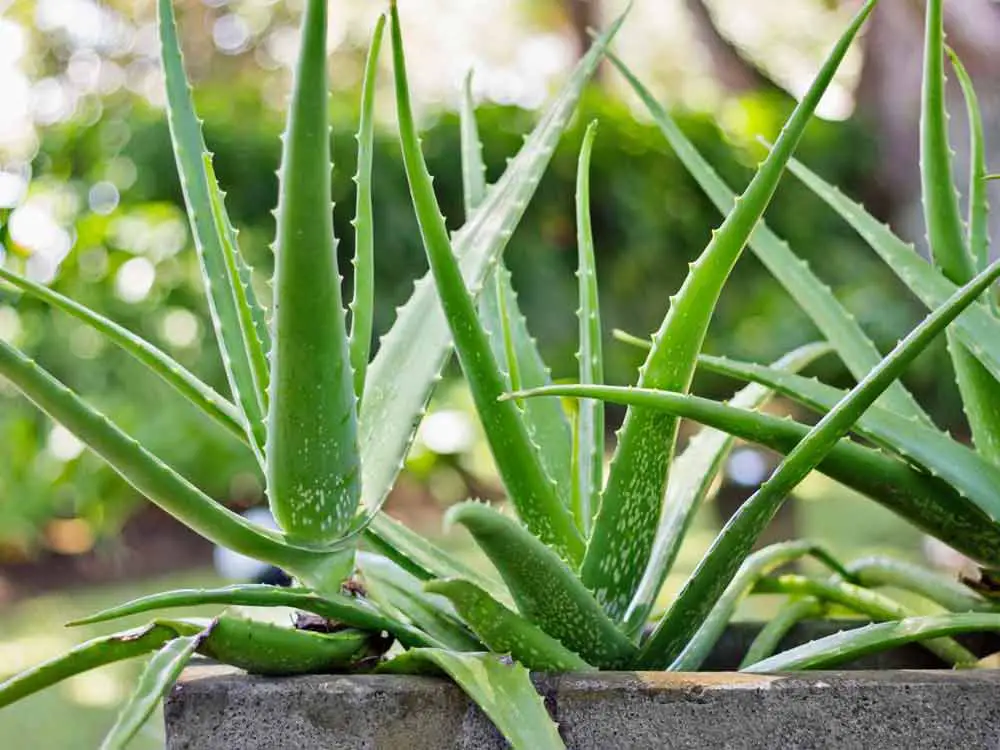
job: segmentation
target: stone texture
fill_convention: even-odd
[[[1000,671],[965,672],[901,670],[889,672],[820,672],[775,676],[728,673],[605,673],[598,676],[543,676],[537,683],[570,749],[718,748],[862,748],[951,749],[1000,748]],[[430,677],[360,676],[316,676],[282,679],[256,678],[226,667],[202,666],[187,670],[167,704],[168,750],[363,750],[486,750],[507,747],[497,731],[457,687],[442,679]]]

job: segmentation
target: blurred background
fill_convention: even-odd
[[[218,389],[225,385],[188,230],[163,111],[153,0],[0,0],[0,258],[8,266],[110,316],[160,346]],[[218,583],[210,547],[147,503],[64,430],[54,425],[0,380],[0,675],[55,654],[88,634],[57,629],[69,617],[162,586]],[[645,335],[659,325],[671,295],[720,219],[610,66],[601,68],[506,254],[524,310],[556,377],[573,377],[576,368],[574,184],[578,145],[587,121],[601,120],[593,161],[593,217],[605,325]],[[761,152],[757,136],[772,138],[858,3],[853,0],[639,0],[614,46],[672,112],[703,154],[734,187],[744,186]],[[587,27],[601,27],[625,7],[622,0],[400,0],[413,88],[440,201],[452,227],[463,223],[456,106],[461,80],[471,67],[490,180],[495,180],[588,42]],[[186,64],[231,215],[265,298],[270,268],[280,131],[296,48],[301,0],[176,0]],[[800,158],[916,243],[922,242],[917,163],[922,2],[883,0],[799,147]],[[246,451],[93,331],[61,314],[0,287],[0,337],[21,347],[220,502],[242,510],[262,502],[262,481]],[[792,180],[785,181],[767,214],[769,222],[838,294],[884,351],[919,319],[922,309],[847,226]],[[442,508],[467,496],[502,497],[457,371],[451,369],[387,508],[420,530],[436,535]],[[425,266],[394,133],[388,55],[383,55],[375,168],[377,330],[384,332]],[[707,351],[764,362],[817,336],[816,330],[749,253],[735,270],[713,321]],[[337,0],[330,11],[335,220],[346,283],[350,282],[357,99],[368,36],[382,2]],[[774,534],[820,535],[846,554],[892,549],[912,558],[921,555],[920,535],[893,517],[819,476],[805,482]],[[126,666],[78,678],[0,717],[0,738],[23,736],[43,712],[73,710],[73,721],[52,722],[26,747],[63,748],[93,745],[125,691],[133,668]],[[994,0],[948,2],[948,38],[978,83],[994,172],[999,164],[1000,68],[1000,4]],[[943,346],[921,357],[904,379],[942,426],[961,436],[965,428]],[[706,508],[681,571],[692,564],[726,512],[758,481],[771,457],[744,451],[734,460],[718,506]],[[642,354],[608,338],[605,348],[609,382],[632,383]],[[951,107],[959,175],[968,167],[964,105],[953,90]],[[707,378],[696,382],[700,393],[726,398],[735,384]],[[815,371],[837,385],[851,382],[830,357]],[[609,430],[622,415],[610,410]]]

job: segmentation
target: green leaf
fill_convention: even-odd
[[[507,599],[503,585],[492,577],[478,572],[457,558],[386,514],[378,513],[365,533],[366,541],[375,549],[398,566],[417,578],[425,581],[434,578],[461,578],[472,582],[498,599]]]
[[[586,130],[580,152],[576,188],[576,212],[578,255],[579,307],[577,314],[579,329],[579,381],[583,384],[602,384],[604,377],[602,346],[602,334],[593,235],[590,212],[590,162],[598,121],[593,121]],[[580,400],[577,410],[573,460],[573,512],[580,530],[588,537],[599,507],[603,480],[604,440],[604,404],[595,400]]]
[[[885,448],[904,457],[951,484],[963,495],[971,500],[996,523],[1000,523],[1000,499],[995,491],[1000,484],[1000,468],[980,457],[977,453],[941,432],[873,406],[860,417],[851,430]],[[701,365],[713,371],[758,382],[821,412],[828,412],[846,396],[844,391],[791,373],[774,371],[766,367],[707,356],[700,359]]]
[[[872,247],[885,263],[923,304],[930,309],[940,306],[954,293],[957,287],[917,253],[916,248],[900,239],[891,229],[870,215],[863,207],[851,200],[804,165],[793,160],[789,170],[833,209]],[[974,304],[955,322],[954,333],[996,378],[1000,378],[1000,325],[981,304]],[[897,413],[906,414],[890,406]]]
[[[976,270],[968,248],[959,209],[957,192],[952,181],[952,167],[945,100],[943,0],[929,0],[927,4],[921,115],[921,170],[924,213],[931,253],[936,263],[950,280],[957,284],[967,283]],[[977,449],[993,463],[1000,464],[1000,384],[949,331],[948,341],[963,405]]]
[[[968,194],[969,207],[968,220],[968,243],[975,268],[978,272],[985,268],[989,260],[989,237],[988,216],[989,210],[986,180],[987,169],[982,117],[977,95],[970,76],[956,53],[950,47],[947,51],[965,99],[969,124],[970,171]],[[995,303],[995,297],[991,297],[991,302]]]
[[[866,587],[888,586],[897,589],[913,592],[954,612],[984,611],[995,610],[996,605],[983,597],[972,589],[942,573],[930,570],[915,564],[882,556],[870,556],[853,561],[846,567],[852,579]]]
[[[206,539],[245,555],[274,564],[294,572],[323,567],[330,555],[321,551],[295,547],[285,542],[281,535],[259,527],[214,501],[179,475],[18,350],[0,340],[0,374],[43,411],[66,428],[104,460],[120,475],[143,495]]]
[[[293,538],[314,542],[335,542],[351,528],[360,498],[360,459],[357,439],[356,406],[332,219],[326,54],[327,0],[309,0],[302,23],[302,42],[284,140],[277,219],[274,289],[274,343],[271,354],[271,394],[267,425],[267,490],[271,510],[279,525]]]
[[[825,612],[824,605],[815,597],[806,597],[798,599],[793,599],[783,606],[764,626],[751,643],[739,667],[742,670],[772,655],[792,628],[803,620],[820,618]]]
[[[757,581],[775,569],[808,555],[813,555],[826,564],[834,563],[841,571],[839,564],[821,547],[810,541],[791,541],[771,545],[754,553],[747,558],[692,638],[669,667],[670,671],[697,671],[717,643],[740,603],[752,590]]]
[[[684,451],[673,463],[664,499],[664,505],[649,563],[626,613],[625,620],[627,632],[638,633],[645,625],[665,580],[675,561],[695,513],[706,496],[734,442],[734,438],[724,431],[705,428],[692,438]],[[774,364],[774,368],[796,370],[807,366],[816,359],[830,351],[829,345],[820,343],[805,345],[787,354]],[[770,389],[755,385],[744,388],[729,401],[730,406],[743,409],[755,409],[763,405],[771,396]]]
[[[387,559],[376,555],[364,553],[359,556],[360,569],[366,585],[368,596],[390,614],[397,612],[433,639],[436,645],[459,651],[480,651],[482,646],[459,618],[455,610],[447,599],[424,590],[422,582]]]
[[[422,665],[427,662],[448,674],[484,712],[516,750],[561,750],[565,747],[553,722],[546,711],[543,700],[536,691],[527,670],[518,664],[505,664],[497,656],[490,654],[465,654],[436,649],[412,649],[379,667],[379,671],[395,674],[423,673],[426,669]]]
[[[221,231],[215,209],[225,213],[220,201],[213,208],[213,197],[219,189],[205,168],[207,151],[184,70],[171,0],[157,0],[161,58],[166,81],[167,117],[175,158],[207,294],[208,306],[231,390],[242,411],[251,442],[262,448],[265,406],[256,382],[250,353],[246,349],[236,298],[241,279],[231,277],[227,266],[225,244],[231,238]]]
[[[374,107],[378,60],[386,19],[383,13],[377,19],[369,47],[362,87],[361,112],[358,136],[357,171],[354,179],[357,187],[356,208],[354,223],[355,236],[354,275],[354,292],[351,304],[350,359],[353,371],[355,392],[358,399],[362,398],[369,359],[373,330],[374,304],[374,225],[372,199],[372,170],[374,143]]]
[[[432,581],[424,585],[427,591],[444,596],[450,600],[460,616],[493,654],[508,654],[530,670],[546,672],[577,672],[594,670],[586,662],[538,627],[503,605],[473,583],[458,579]]]
[[[878,621],[899,620],[914,616],[915,613],[889,597],[842,580],[820,581],[799,575],[782,575],[774,578],[759,580],[754,591],[761,593],[782,593],[811,596],[840,605]],[[956,665],[967,665],[976,661],[976,656],[951,639],[935,639],[924,644],[927,649],[946,662]]]
[[[518,523],[486,505],[468,502],[451,507],[446,516],[446,525],[461,524],[470,532],[483,552],[489,557],[505,582],[520,613],[533,623],[591,664],[600,668],[623,667],[635,653],[634,646],[607,616],[593,596],[559,557]]]
[[[335,672],[379,656],[384,649],[380,634],[348,629],[325,633],[282,627],[272,623],[224,614],[214,620],[207,635],[199,647],[199,653],[254,674],[284,676]]]
[[[482,155],[482,146],[475,114],[475,109],[471,90],[472,74],[471,69],[464,79],[459,111],[460,117],[460,137],[463,195],[464,208],[467,221],[484,200],[487,193],[486,170]]]
[[[830,668],[839,664],[855,660],[865,655],[891,649],[905,644],[941,637],[981,631],[1000,631],[1000,614],[967,613],[908,618],[897,622],[878,623],[839,633],[815,640],[745,667],[742,671],[761,673],[768,673]]]
[[[841,439],[817,467],[819,471],[883,505],[919,528],[988,566],[1000,566],[1000,526],[948,483],[906,463],[847,439]],[[788,454],[809,432],[809,426],[688,395],[623,387],[558,385],[519,393],[519,397],[553,396],[598,398],[619,403],[661,409],[682,418],[688,418],[745,440],[756,442],[780,453]]]
[[[929,315],[894,348],[892,352],[833,409],[788,454],[765,484],[746,501],[726,525],[690,577],[651,637],[645,642],[639,660],[640,665],[654,667],[673,660],[696,630],[749,553],[754,543],[794,487],[819,463],[888,386],[968,305],[973,303],[1000,275],[1000,260],[965,286],[943,306]]]
[[[82,644],[65,653],[10,678],[0,684],[0,708],[8,705],[70,677],[109,664],[143,655],[157,650],[180,635],[189,636],[200,632],[201,628],[173,625],[156,622],[149,625],[93,639]]]
[[[786,165],[817,105],[854,38],[875,4],[872,0],[863,7],[835,45],[809,89],[785,125],[778,142],[690,270],[655,336],[652,348],[640,372],[639,387],[687,392],[713,311],[726,280],[769,203]],[[673,416],[654,410],[629,409],[624,421],[581,572],[582,580],[614,620],[622,618],[636,591],[651,554],[679,424]]]
[[[230,606],[267,607],[287,607],[306,611],[347,626],[370,631],[386,631],[399,639],[407,647],[432,645],[423,633],[398,620],[385,615],[364,599],[334,594],[319,595],[306,588],[287,588],[256,584],[241,584],[215,589],[191,589],[162,592],[139,598],[68,623],[70,627],[107,621],[146,612],[171,608],[218,604]]]
[[[101,750],[120,750],[126,747],[145,723],[175,682],[203,639],[204,634],[176,638],[166,643],[153,657],[146,666],[130,699],[120,712],[115,723],[102,742]]]
[[[84,322],[119,347],[184,396],[207,415],[245,442],[249,440],[242,415],[235,406],[165,353],[121,326],[74,301],[8,270],[0,267],[0,278],[38,299]]]
[[[881,355],[853,317],[837,300],[828,286],[818,279],[805,262],[796,256],[788,245],[778,237],[761,221],[749,239],[749,246],[757,257],[786,290],[836,350],[854,376],[860,379],[880,361]],[[625,65],[610,52],[608,56],[638,95],[678,157],[719,211],[727,213],[736,205],[733,192],[699,153],[663,107]],[[892,385],[879,402],[904,415],[915,415],[929,423],[928,419],[912,396],[898,383]]]
[[[454,338],[456,350],[501,477],[518,514],[532,532],[575,566],[583,554],[583,542],[565,505],[560,502],[551,478],[547,475],[515,403],[497,400],[506,390],[506,382],[490,346],[489,339],[477,316],[474,299],[466,287],[459,264],[453,253],[444,219],[440,211],[422,154],[410,104],[401,33],[397,11],[393,5],[391,15],[399,131],[408,182],[426,252],[443,308]]]
[[[380,508],[399,471],[432,388],[450,352],[451,335],[431,278],[425,277],[417,282],[413,295],[399,311],[395,324],[385,337],[368,371],[360,423],[360,442],[362,458],[362,502],[370,517]],[[623,22],[623,15],[599,38],[579,63],[499,182],[489,192],[483,205],[455,236],[454,245],[467,286],[474,290],[480,288],[491,266],[501,254],[533,194],[587,81],[593,74],[609,42]]]

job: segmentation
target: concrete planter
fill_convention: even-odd
[[[934,660],[920,647],[906,647],[839,671],[762,676],[730,672],[670,673],[615,673],[539,676],[537,683],[569,749],[641,748],[985,748],[1000,750],[1000,670],[934,671]],[[496,729],[459,689],[442,678],[326,675],[281,679],[251,677],[228,667],[194,666],[185,672],[166,705],[167,750],[257,750],[287,748],[298,750],[397,750],[489,749],[507,747]],[[729,630],[707,667],[731,670],[755,628],[737,625]],[[791,635],[788,645],[838,629],[827,622],[804,625]],[[981,654],[1000,649],[995,639],[973,638],[966,643]]]

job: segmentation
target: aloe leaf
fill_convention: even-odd
[[[368,596],[389,613],[397,612],[433,639],[436,645],[459,651],[481,651],[482,646],[474,635],[467,629],[448,599],[425,591],[422,582],[390,561],[377,555],[364,553],[359,556],[360,569],[367,587]]]
[[[245,442],[249,440],[242,415],[234,405],[165,353],[121,326],[91,310],[60,294],[10,271],[0,267],[0,278],[42,301],[84,322],[138,361],[214,420]]]
[[[492,279],[485,282],[479,297],[479,315],[490,336],[491,347],[498,362],[507,371],[510,388],[543,385],[551,383],[551,376],[528,329],[526,321],[520,310],[510,274],[501,257],[493,270]],[[569,503],[572,472],[571,465],[571,433],[566,415],[558,403],[537,401],[529,404],[521,404],[525,426],[539,454],[542,465],[556,484],[556,491],[565,503]],[[462,155],[463,189],[466,216],[470,217],[485,198],[487,189],[482,151],[471,92],[471,73],[465,79],[460,107],[460,124]]]
[[[812,596],[840,605],[878,621],[900,620],[915,616],[914,612],[889,597],[859,586],[840,580],[820,581],[799,575],[783,575],[758,581],[756,591],[763,593],[783,593]],[[930,651],[944,660],[955,665],[967,665],[975,662],[978,658],[951,638],[930,640],[923,644]]]
[[[434,580],[424,585],[427,591],[444,596],[451,601],[462,619],[493,654],[508,654],[530,670],[548,672],[577,672],[594,670],[586,662],[540,628],[509,609],[474,584],[460,579]]]
[[[788,246],[761,221],[749,239],[750,248],[834,347],[854,376],[860,379],[881,360],[881,355],[848,310],[843,307],[830,290]],[[609,53],[608,58],[616,66],[639,97],[675,153],[719,211],[727,214],[735,205],[734,193],[717,174],[651,93],[614,54]],[[894,383],[880,400],[885,407],[906,415],[914,415],[929,423],[928,419],[912,396],[899,383]]]
[[[1000,499],[995,491],[1000,484],[1000,469],[969,448],[940,432],[876,407],[872,407],[851,427],[852,431],[921,466],[936,476],[940,476],[971,500],[996,522],[1000,522]],[[702,357],[700,361],[706,369],[758,382],[822,412],[827,412],[845,397],[845,391],[790,373],[774,371],[764,366],[734,362],[722,358]]]
[[[968,221],[968,243],[974,266],[978,272],[987,266],[989,259],[989,236],[988,217],[989,209],[986,179],[987,171],[982,117],[977,95],[970,76],[956,53],[950,47],[947,51],[965,99],[969,125],[970,169],[968,195],[969,206]]]
[[[956,284],[967,283],[976,270],[968,248],[959,209],[958,196],[952,180],[952,166],[945,101],[943,0],[929,0],[927,4],[924,67],[921,107],[921,169],[924,215],[932,256],[945,275]],[[948,343],[965,412],[978,450],[992,462],[1000,464],[1000,384],[949,331]]]
[[[451,335],[431,279],[427,276],[417,282],[412,296],[400,310],[392,328],[383,340],[366,377],[365,397],[361,413],[359,442],[362,456],[362,501],[370,519],[380,508],[399,471],[432,388],[450,352]],[[499,182],[492,188],[482,206],[455,236],[454,245],[467,287],[477,290],[504,248],[534,192],[588,80],[592,76],[609,43],[625,18],[623,14],[603,33],[579,63]]]
[[[988,611],[997,609],[995,605],[967,586],[943,574],[915,564],[882,556],[870,556],[853,561],[846,566],[851,578],[866,587],[886,586],[915,593],[953,612]]]
[[[643,646],[639,659],[640,665],[651,666],[671,662],[690,638],[745,559],[759,535],[774,516],[786,497],[807,474],[818,465],[860,416],[901,373],[968,305],[973,303],[1000,275],[1000,260],[961,288],[947,303],[930,314],[900,342],[886,358],[877,366],[791,450],[766,483],[745,502],[717,537],[654,632]]]
[[[734,442],[734,437],[723,431],[705,428],[692,438],[684,452],[676,459],[672,467],[664,499],[664,505],[649,563],[625,615],[626,631],[637,634],[645,625],[666,578],[675,561],[694,515],[706,496]],[[815,343],[806,345],[790,352],[775,363],[774,368],[796,370],[807,366],[816,359],[830,351],[829,344]],[[771,396],[771,390],[754,384],[743,389],[730,400],[729,405],[736,408],[755,409],[763,405]]]
[[[793,160],[789,168],[792,173],[841,216],[875,251],[904,284],[930,309],[938,307],[958,288],[929,263],[918,255],[914,246],[903,241],[888,227],[873,217],[863,208],[802,164]],[[954,333],[996,378],[1000,378],[1000,331],[997,322],[981,304],[974,304],[955,322]]]
[[[865,655],[891,649],[909,643],[972,632],[991,631],[1000,631],[1000,614],[964,613],[909,618],[895,622],[877,623],[818,639],[745,667],[742,671],[761,673],[781,672],[827,668],[857,659]]]
[[[348,629],[327,633],[283,627],[267,622],[224,614],[214,620],[205,638],[199,646],[199,653],[254,674],[282,676],[334,672],[368,659],[379,656],[384,649],[380,634]]]
[[[731,271],[769,203],[786,165],[817,105],[854,38],[875,5],[871,0],[862,8],[835,45],[809,89],[785,125],[777,143],[691,269],[654,338],[653,346],[640,372],[639,387],[687,392],[715,305]],[[614,619],[621,619],[634,595],[650,557],[677,432],[677,419],[664,413],[630,408],[624,421],[581,572],[583,581]]]
[[[199,632],[201,628],[191,627],[182,632],[172,626],[160,623],[153,624],[93,639],[77,646],[70,651],[12,677],[0,684],[0,707],[8,705],[70,677],[115,662],[133,658],[155,651],[180,635],[188,636]]]
[[[824,605],[815,597],[805,597],[789,601],[765,624],[751,643],[739,667],[742,670],[772,655],[777,649],[782,641],[795,625],[804,620],[820,618],[825,610]]]
[[[543,701],[531,681],[528,670],[518,664],[505,664],[497,655],[480,653],[476,654],[458,653],[437,649],[412,649],[379,666],[378,671],[395,674],[425,673],[427,663],[449,675],[490,719],[515,750],[561,750],[565,747],[559,735],[556,725],[548,715]]]
[[[604,379],[602,345],[602,334],[590,207],[590,161],[598,124],[594,120],[586,130],[580,152],[576,188],[576,213],[578,254],[579,306],[577,313],[579,328],[579,381],[583,384],[602,384]],[[573,461],[573,512],[579,527],[588,536],[599,506],[603,480],[604,437],[604,404],[595,400],[583,400],[578,403]]]
[[[816,468],[831,478],[873,499],[911,523],[971,557],[991,567],[1000,565],[1000,527],[974,503],[969,500],[948,483],[906,463],[847,439],[841,439]],[[599,398],[618,403],[661,409],[682,418],[688,418],[745,440],[759,443],[779,453],[788,454],[809,432],[810,428],[800,423],[734,407],[694,396],[624,387],[559,385],[518,393],[521,398],[550,396]]]
[[[583,554],[583,542],[565,505],[560,502],[552,480],[547,475],[515,403],[497,400],[506,391],[506,382],[491,349],[488,337],[477,315],[474,300],[465,285],[459,264],[453,253],[444,219],[439,209],[421,151],[409,99],[405,62],[397,10],[393,4],[391,12],[399,130],[406,173],[426,252],[445,314],[451,328],[460,361],[501,477],[518,514],[532,532],[575,565]]]
[[[241,327],[235,292],[241,280],[230,277],[226,262],[224,246],[228,238],[222,234],[213,209],[213,194],[219,189],[205,169],[206,148],[184,69],[171,0],[157,0],[161,57],[166,81],[167,117],[175,157],[207,294],[209,309],[230,387],[243,413],[250,439],[260,447],[265,407],[255,383],[254,370]],[[218,208],[224,212],[220,202]]]
[[[130,699],[120,712],[115,723],[102,742],[101,750],[120,750],[126,747],[145,723],[175,682],[198,647],[204,634],[175,638],[164,645],[147,664]]]
[[[358,507],[361,482],[356,420],[356,406],[332,219],[326,54],[327,0],[309,0],[302,23],[302,42],[284,140],[277,219],[275,262],[274,343],[271,354],[271,394],[267,425],[267,489],[271,510],[282,529],[294,538],[315,542],[333,542],[349,531]]]
[[[354,180],[357,186],[356,207],[354,223],[355,238],[354,273],[354,292],[351,304],[350,359],[353,371],[355,392],[358,399],[362,397],[369,360],[373,330],[374,302],[374,225],[372,199],[372,171],[374,144],[374,120],[375,88],[379,57],[386,19],[384,14],[378,17],[371,38],[362,86],[361,111],[358,136],[357,171]]]
[[[0,373],[38,407],[76,436],[143,495],[206,539],[240,553],[296,572],[323,566],[329,555],[319,550],[311,550],[290,545],[280,535],[257,526],[215,502],[179,475],[18,350],[0,340]]]
[[[68,623],[69,627],[103,622],[137,614],[171,608],[218,604],[230,606],[269,607],[287,607],[306,611],[347,626],[370,631],[385,631],[397,637],[404,646],[427,646],[432,644],[421,632],[400,621],[385,615],[365,600],[341,595],[326,594],[321,596],[306,588],[287,588],[256,584],[244,584],[214,589],[192,589],[163,592],[139,598]]]
[[[600,668],[623,667],[635,653],[634,646],[606,615],[594,597],[556,554],[514,520],[483,504],[467,502],[451,507],[446,516],[446,525],[461,524],[469,531],[505,581],[520,614],[584,659],[588,663]]]
[[[808,555],[813,555],[825,562],[835,562],[831,556],[815,543],[804,541],[792,541],[771,545],[748,557],[689,642],[670,666],[670,671],[697,671],[717,643],[740,603],[752,590],[757,581],[779,567]]]
[[[507,598],[502,584],[490,576],[478,572],[454,556],[384,513],[378,513],[365,532],[365,540],[375,549],[397,565],[420,580],[429,580],[433,578],[459,578],[471,581],[495,598],[502,599]]]

